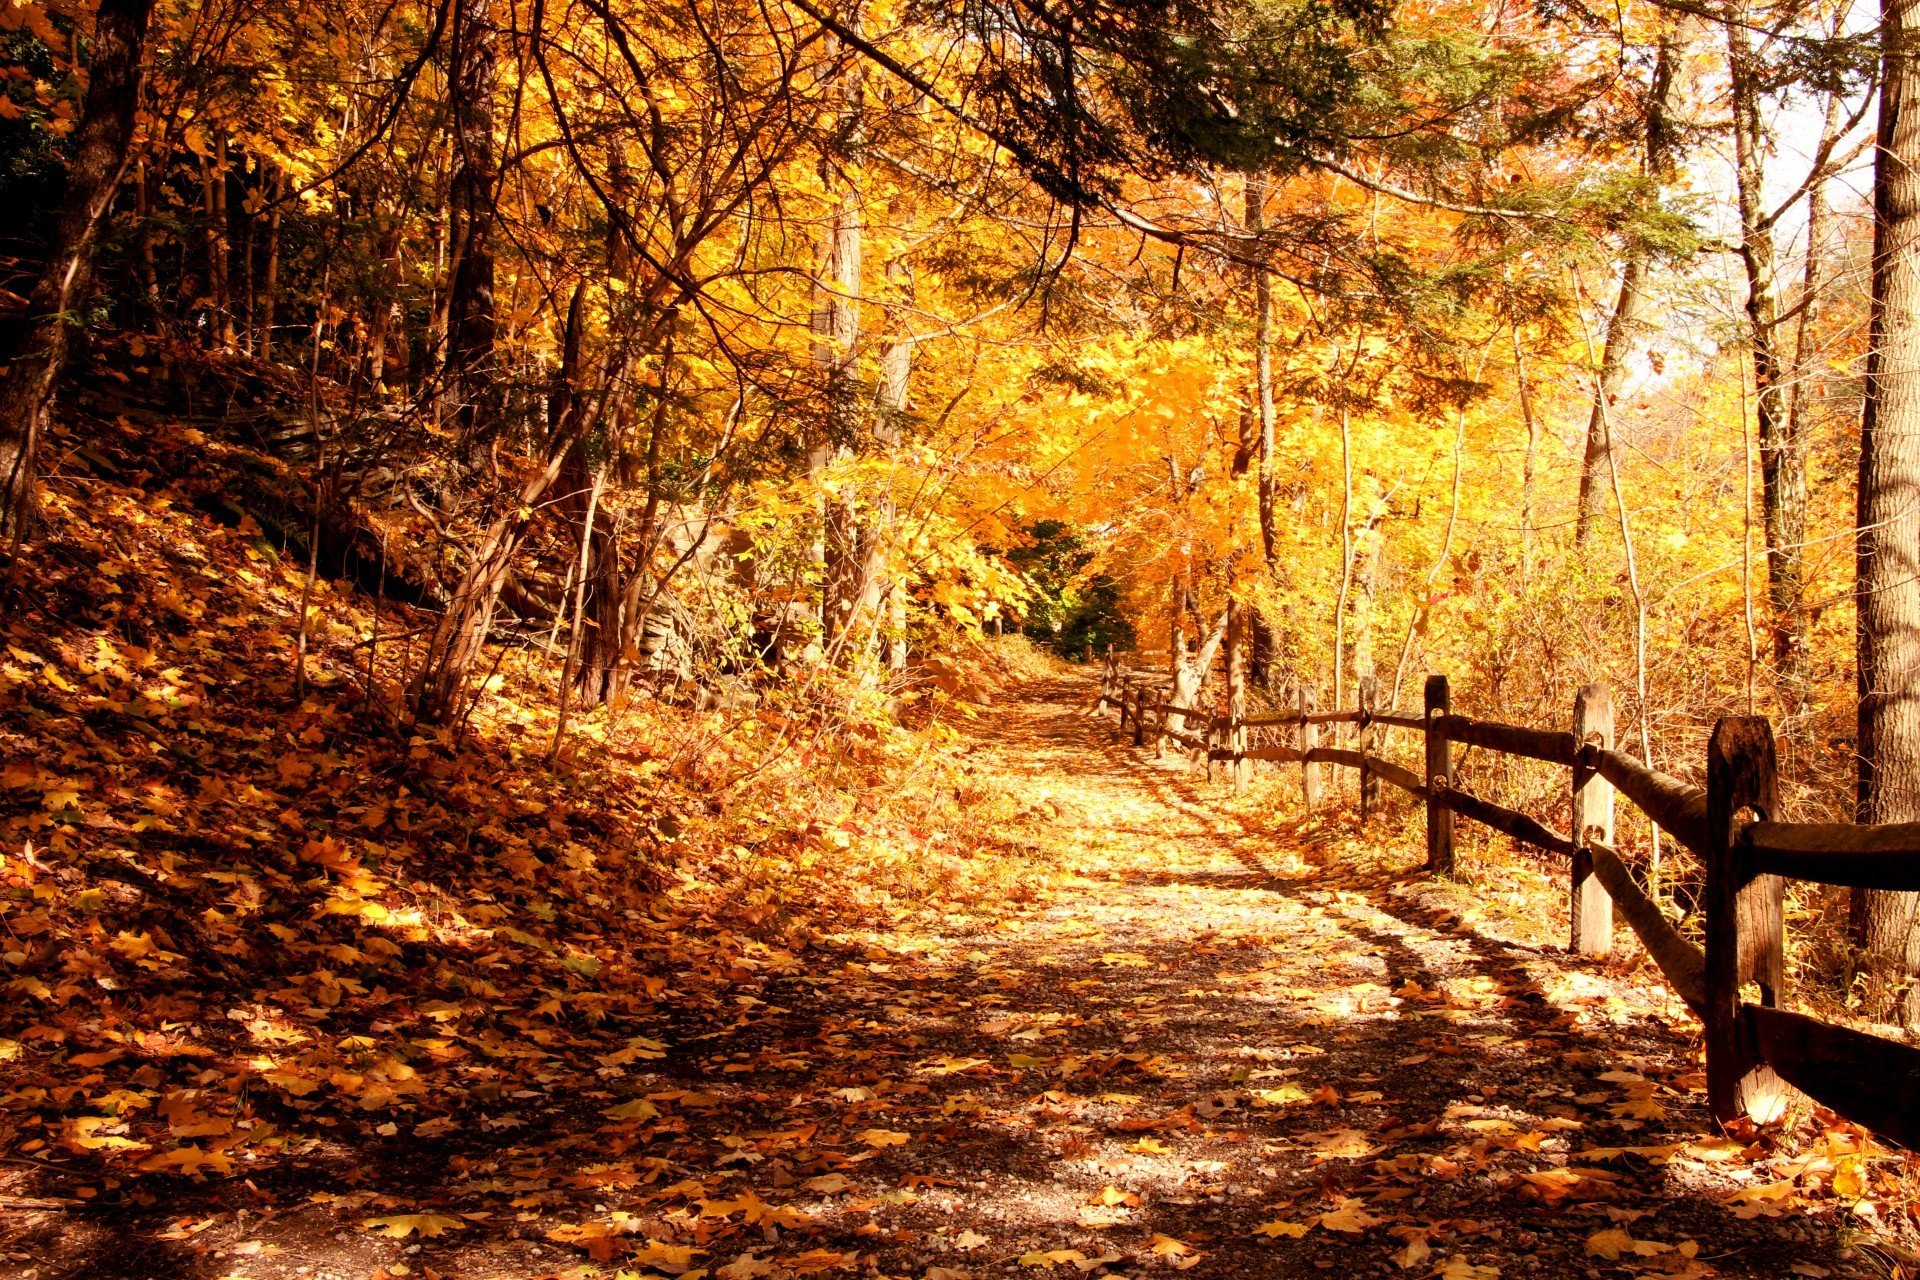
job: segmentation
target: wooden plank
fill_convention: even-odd
[[[1317,747],[1303,753],[1290,748],[1266,748],[1259,752],[1248,752],[1249,758],[1291,760],[1304,758],[1308,763],[1325,763],[1356,769],[1365,768],[1377,776],[1414,795],[1423,797],[1425,793],[1418,775],[1412,771],[1386,760],[1353,749]],[[1261,752],[1291,753],[1268,755]]]
[[[1426,792],[1417,773],[1375,756],[1367,756],[1368,768],[1371,773],[1418,798],[1425,799]]]
[[[1252,716],[1241,719],[1239,723],[1244,727],[1250,728],[1299,724],[1301,720],[1301,714],[1297,709],[1283,712]]]
[[[1424,759],[1426,798],[1426,869],[1432,872],[1450,874],[1455,870],[1454,832],[1452,818],[1454,810],[1445,804],[1445,796],[1454,784],[1451,746],[1452,738],[1445,727],[1448,722],[1459,718],[1450,715],[1450,689],[1445,674],[1432,674],[1425,680],[1423,702],[1428,729],[1424,738]]]
[[[1212,753],[1212,758],[1216,760],[1226,760],[1241,759],[1251,761],[1300,762],[1305,760],[1308,753],[1297,748],[1286,746],[1272,746],[1270,747],[1254,748],[1241,752],[1217,750]]]
[[[1378,696],[1378,682],[1374,675],[1366,675],[1359,681],[1357,690],[1359,713],[1357,720],[1356,745],[1361,757],[1361,762],[1357,795],[1359,821],[1364,827],[1379,803],[1379,783],[1377,775],[1370,769],[1369,762],[1374,758],[1371,753],[1376,741],[1376,732],[1369,722],[1368,712]]]
[[[1428,726],[1423,716],[1411,713],[1393,712],[1371,712],[1370,717],[1371,721],[1376,724],[1424,732]]]
[[[1778,809],[1773,733],[1767,721],[1757,717],[1721,717],[1708,741],[1707,842],[1701,853],[1706,879],[1701,897],[1706,964],[1704,1028],[1707,1101],[1714,1118],[1724,1124],[1745,1116],[1764,1124],[1783,1112],[1787,1096],[1779,1078],[1742,1031],[1741,992],[1747,981],[1760,983],[1763,1004],[1777,1008],[1782,984],[1784,942],[1780,879],[1753,875],[1743,867],[1733,848],[1734,823],[1746,809],[1766,815]]]
[[[1444,715],[1438,718],[1438,728],[1449,740],[1498,752],[1522,756],[1571,767],[1579,744],[1573,733],[1535,729],[1451,715]]]
[[[1920,1049],[1781,1009],[1745,1004],[1740,1011],[1747,1032],[1761,1056],[1779,1077],[1840,1115],[1910,1149],[1920,1149]]]
[[[1605,886],[1613,901],[1618,917],[1625,919],[1677,994],[1700,1016],[1705,1000],[1705,952],[1686,939],[1641,888],[1617,852],[1605,844],[1589,839],[1585,846],[1592,859],[1594,875]]]
[[[1236,599],[1229,602],[1226,630],[1227,699],[1225,722],[1223,726],[1226,744],[1229,750],[1242,750],[1247,746],[1248,736],[1245,728],[1251,623],[1250,610],[1243,601]],[[1237,758],[1233,764],[1233,782],[1236,790],[1243,788],[1252,776],[1251,765]]]
[[[1614,906],[1603,883],[1594,875],[1591,857],[1584,845],[1591,839],[1610,846],[1614,841],[1614,788],[1604,778],[1575,764],[1571,774],[1570,833],[1576,848],[1571,860],[1569,886],[1570,952],[1599,957],[1609,954],[1612,945]],[[1580,743],[1593,742],[1605,749],[1613,746],[1614,718],[1610,687],[1602,681],[1581,687],[1575,696],[1573,737]]]
[[[1527,844],[1564,856],[1571,856],[1576,851],[1572,841],[1529,816],[1457,790],[1445,790],[1437,799],[1453,812],[1480,822]]]
[[[1695,853],[1701,855],[1708,844],[1705,791],[1647,767],[1638,761],[1615,751],[1588,745],[1580,749],[1579,767],[1597,772],[1662,828]]]
[[[1363,766],[1364,759],[1361,753],[1353,749],[1328,747],[1317,747],[1308,752],[1309,762],[1331,764],[1357,769]]]
[[[1789,824],[1763,821],[1749,824],[1736,837],[1736,844],[1750,871],[1839,886],[1896,891],[1920,891],[1920,823],[1873,825],[1824,824]]]
[[[1309,719],[1315,707],[1315,694],[1311,687],[1303,684],[1299,691],[1299,712],[1302,718],[1299,733],[1302,765],[1303,808],[1310,815],[1319,807],[1321,792],[1320,768],[1310,760],[1310,753],[1318,744],[1319,728]]]

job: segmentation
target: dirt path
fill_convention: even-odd
[[[1840,1149],[1784,1157],[1709,1134],[1688,1026],[1650,987],[1562,955],[1495,940],[1421,904],[1419,878],[1328,876],[1261,822],[1224,816],[1221,786],[1156,763],[1083,714],[1085,686],[1057,684],[981,717],[973,757],[982,782],[1017,782],[1030,807],[1009,832],[1064,869],[1049,885],[1012,886],[1000,910],[905,923],[837,954],[742,977],[729,1016],[661,1028],[662,1058],[607,1062],[597,1096],[492,1098],[493,1110],[384,1167],[256,1186],[257,1203],[226,1188],[198,1228],[180,1202],[105,1222],[57,1215],[12,1256],[23,1274],[516,1277],[632,1274],[974,1276],[1113,1274],[1506,1276],[1890,1274],[1869,1251],[1842,1252],[1844,1230],[1830,1200],[1801,1198],[1845,1159]],[[91,1252],[79,1266],[33,1260],[49,1240]]]

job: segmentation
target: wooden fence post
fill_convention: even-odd
[[[1359,770],[1358,789],[1359,820],[1364,825],[1379,805],[1379,779],[1364,763],[1365,758],[1371,751],[1377,732],[1372,726],[1370,715],[1378,695],[1378,681],[1372,676],[1366,676],[1358,683],[1358,708],[1360,715],[1357,726],[1356,742],[1363,761]]]
[[[1299,690],[1300,727],[1300,746],[1303,753],[1309,753],[1318,746],[1318,726],[1307,719],[1315,711],[1316,699],[1311,687],[1303,684]],[[1302,784],[1304,809],[1310,815],[1319,807],[1321,796],[1321,776],[1318,762],[1303,760]]]
[[[1248,607],[1237,599],[1228,602],[1226,630],[1226,659],[1227,701],[1224,746],[1237,754],[1246,750],[1246,732],[1243,722],[1247,716]],[[1244,786],[1250,775],[1252,762],[1236,759],[1230,763],[1235,791]]]
[[[1426,722],[1425,763],[1427,851],[1427,870],[1451,874],[1454,868],[1453,814],[1446,801],[1446,794],[1452,784],[1450,743],[1439,730],[1438,718],[1450,713],[1450,694],[1447,676],[1435,673],[1426,679],[1424,693]]]
[[[1749,874],[1733,842],[1735,821],[1749,808],[1765,819],[1776,813],[1775,753],[1771,727],[1763,717],[1725,717],[1717,722],[1709,743],[1707,766],[1707,846],[1704,850],[1705,1034],[1708,1105],[1716,1119],[1724,1123],[1745,1115],[1763,1123],[1778,1117],[1786,1102],[1786,1087],[1761,1057],[1751,1029],[1741,1012],[1741,989],[1748,980],[1759,984],[1762,1005],[1777,1007],[1783,980],[1783,884],[1778,876]]]
[[[1570,832],[1576,849],[1572,857],[1570,913],[1571,919],[1570,951],[1580,955],[1605,956],[1612,946],[1614,905],[1611,897],[1595,875],[1589,840],[1612,846],[1614,842],[1615,803],[1613,786],[1595,772],[1581,769],[1577,756],[1572,775]],[[1602,681],[1580,687],[1574,705],[1573,732],[1577,745],[1593,744],[1610,751],[1614,744],[1614,718],[1610,687]]]

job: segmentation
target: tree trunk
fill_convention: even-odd
[[[460,228],[449,292],[447,326],[447,385],[453,399],[456,431],[470,452],[487,441],[497,424],[496,383],[493,365],[496,330],[494,259],[492,245],[497,189],[493,132],[493,100],[497,81],[496,32],[491,18],[492,0],[456,0],[451,46],[453,93],[454,167],[450,190],[451,216]]]
[[[1891,0],[1883,10],[1883,73],[1876,154],[1870,324],[1858,484],[1857,535],[1858,822],[1885,823],[1920,821],[1920,64],[1913,58],[1920,39],[1920,0]],[[1870,1015],[1898,1013],[1909,1026],[1920,1021],[1920,992],[1909,981],[1920,967],[1913,943],[1916,894],[1855,889],[1850,924],[1864,954]]]
[[[158,331],[162,322],[154,231],[153,180],[148,161],[142,160],[135,163],[135,270],[140,292],[142,320],[150,331]]]
[[[1264,243],[1256,249],[1262,264],[1253,269],[1256,317],[1255,362],[1258,423],[1258,471],[1257,504],[1265,563],[1271,571],[1277,558],[1275,509],[1276,480],[1274,463],[1275,417],[1272,360],[1273,305],[1270,274],[1265,268],[1266,252]],[[1264,233],[1264,208],[1268,187],[1265,175],[1256,173],[1247,179],[1245,197],[1245,222],[1248,233],[1257,237]]]
[[[1580,479],[1575,534],[1576,545],[1586,546],[1595,523],[1603,516],[1613,463],[1608,417],[1626,387],[1629,356],[1647,326],[1645,293],[1650,254],[1643,241],[1630,235],[1623,265],[1621,287],[1606,332],[1594,404],[1590,413]],[[1644,124],[1644,174],[1657,186],[1669,176],[1674,159],[1669,114],[1677,57],[1671,41],[1663,38],[1658,48]]]
[[[1520,582],[1523,593],[1530,584],[1534,557],[1533,530],[1535,517],[1534,504],[1535,479],[1540,428],[1534,411],[1519,328],[1517,323],[1512,330],[1515,384],[1526,434],[1526,442],[1522,465],[1520,516]]]
[[[830,224],[821,306],[815,313],[816,357],[824,376],[824,422],[809,459],[814,475],[824,477],[832,464],[849,462],[856,454],[860,398],[856,377],[863,222],[857,190],[849,189],[842,196]],[[822,646],[830,662],[850,662],[851,631],[863,591],[864,566],[861,561],[855,486],[851,477],[840,476],[824,494],[823,541]]]
[[[410,703],[416,721],[444,725],[455,719],[460,711],[472,665],[481,652],[514,558],[535,509],[562,471],[572,440],[556,441],[543,470],[527,480],[489,524],[476,545],[429,640],[426,658],[410,689]]]
[[[287,176],[276,168],[269,179],[268,192],[272,202],[267,216],[265,259],[263,274],[257,351],[262,359],[270,358],[272,351],[280,266],[282,203],[287,193]]]
[[[67,350],[68,329],[89,292],[93,252],[99,230],[127,166],[141,90],[143,58],[152,0],[102,0],[95,22],[88,87],[76,135],[74,154],[46,263],[33,289],[17,343],[0,374],[0,539],[16,554],[33,516],[38,447]]]
[[[882,634],[886,670],[895,676],[903,674],[907,665],[906,623],[906,582],[892,563],[888,543],[896,537],[897,512],[891,491],[877,495],[873,517],[875,536],[870,539],[867,567],[867,600],[864,607],[870,612],[876,632]],[[890,318],[891,338],[881,356],[879,385],[876,391],[875,438],[891,459],[898,459],[907,406],[915,342],[908,329],[904,307]],[[897,259],[889,264],[887,273],[909,305],[913,300],[913,276],[905,261]]]
[[[1742,230],[1741,251],[1747,286],[1748,337],[1753,362],[1768,573],[1769,620],[1782,721],[1790,728],[1798,725],[1805,700],[1806,671],[1802,557],[1807,504],[1806,447],[1803,428],[1792,413],[1785,387],[1773,228],[1765,208],[1765,158],[1771,142],[1764,115],[1759,65],[1742,12],[1725,24],[1736,158],[1736,186]]]
[[[590,476],[588,459],[590,398],[582,380],[582,349],[587,283],[577,284],[568,307],[561,356],[548,411],[552,435],[573,440],[560,480],[569,517],[580,524],[585,549],[580,568],[577,634],[568,647],[573,676],[585,707],[608,704],[619,692],[623,639],[620,623],[623,597],[617,541],[608,525],[588,518],[595,503],[590,494],[606,467]]]
[[[227,351],[233,346],[232,304],[229,275],[231,253],[227,204],[227,144],[224,135],[216,135],[212,143],[212,155],[201,157],[202,199],[202,231],[206,278],[205,310],[208,345],[214,350]]]

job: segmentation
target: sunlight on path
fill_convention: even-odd
[[[708,985],[679,971],[646,1022],[604,1029],[638,1049],[584,1048],[578,1075],[547,1069],[580,1040],[559,1021],[522,1042],[471,1041],[489,1054],[535,1059],[530,1087],[481,1087],[500,1073],[476,1054],[459,1119],[417,1126],[369,1159],[347,1146],[230,1179],[161,1183],[169,1198],[103,1214],[41,1210],[27,1248],[8,1253],[37,1280],[90,1276],[340,1280],[890,1277],[935,1280],[1087,1275],[1523,1277],[1888,1276],[1866,1248],[1846,1249],[1838,1202],[1812,1192],[1856,1157],[1830,1145],[1788,1153],[1708,1135],[1692,1021],[1632,973],[1501,940],[1434,905],[1424,876],[1321,871],[1286,817],[1228,805],[1228,786],[1120,742],[1110,722],[1086,717],[1083,686],[1061,682],[983,712],[970,729],[981,841],[1030,851],[1034,872],[997,901],[928,909],[901,903],[892,930],[852,933],[797,953],[748,942],[741,962]]]
[[[977,1185],[925,1196],[956,1222],[928,1243],[963,1248],[968,1272],[1055,1266],[1174,1267],[1210,1274],[1568,1275],[1627,1269],[1673,1275],[1852,1274],[1813,1225],[1730,1211],[1720,1203],[1753,1175],[1728,1163],[1738,1145],[1706,1136],[1692,1047],[1667,1001],[1558,953],[1490,941],[1421,906],[1410,884],[1324,877],[1300,851],[1207,808],[1225,787],[1121,741],[1110,720],[1084,716],[1084,690],[1065,684],[984,715],[976,732],[980,771],[1021,782],[1030,802],[1023,838],[1058,861],[1072,879],[970,944],[968,979],[941,984],[972,995],[920,1031],[952,1038],[950,1065],[983,1060],[1017,1076],[983,1092],[969,1136],[943,1153]],[[978,1085],[986,1066],[956,1070]]]

